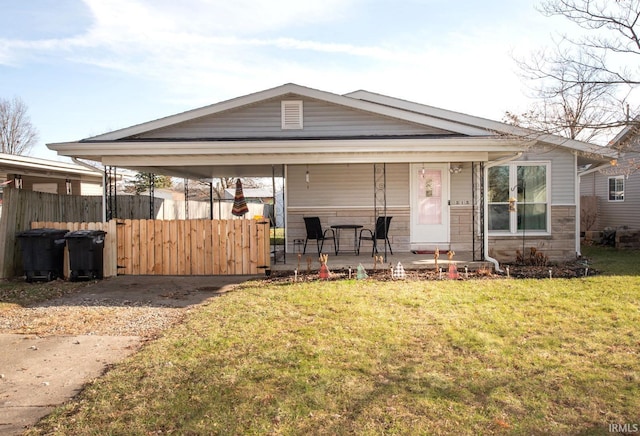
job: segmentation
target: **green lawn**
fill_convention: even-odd
[[[609,424],[640,424],[640,278],[637,266],[638,252],[625,252],[611,262],[600,248],[585,250],[593,268],[617,273],[578,279],[431,281],[378,282],[349,280],[297,283],[249,283],[192,311],[187,320],[91,384],[74,400],[59,408],[27,434],[227,434],[231,435],[260,434],[356,434],[360,435],[405,434],[609,434]]]

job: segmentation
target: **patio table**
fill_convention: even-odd
[[[363,227],[362,225],[354,224],[340,224],[336,225],[331,225],[331,228],[335,230],[336,234],[336,250],[339,255],[340,251],[340,231],[344,229],[353,229],[354,233],[354,239],[353,252],[357,255],[357,244],[358,240],[357,235],[357,231]],[[350,249],[345,251],[351,251]]]

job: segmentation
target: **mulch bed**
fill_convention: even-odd
[[[450,276],[448,271],[443,268],[442,272],[431,269],[405,270],[405,280],[479,280],[512,278],[517,279],[539,279],[558,278],[571,279],[597,275],[598,271],[590,267],[582,260],[572,262],[544,265],[502,264],[503,273],[495,272],[492,268],[480,269],[471,271],[458,270],[458,274]],[[273,283],[292,282],[296,281],[300,282],[321,280],[316,269],[309,272],[301,272],[296,275],[289,271],[272,271],[271,275],[262,280]],[[381,269],[367,271],[368,279],[383,281],[396,280],[389,269]],[[323,280],[335,280],[356,279],[356,269],[350,271],[344,269],[332,270],[329,279]]]

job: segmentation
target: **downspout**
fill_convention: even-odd
[[[102,174],[102,181],[103,185],[102,190],[102,222],[106,222],[106,172],[86,163],[79,160],[75,157],[71,157],[72,161],[77,164],[91,170]]]
[[[580,233],[581,213],[580,204],[581,182],[581,178],[584,176],[592,173],[601,171],[603,169],[612,166],[608,163],[580,172],[576,172],[576,187],[575,192],[576,214],[576,248],[575,246],[576,255],[579,259],[582,255],[581,252]]]
[[[483,254],[485,259],[493,263],[494,267],[497,272],[503,272],[499,265],[499,262],[495,259],[489,256],[488,231],[488,220],[485,218],[488,217],[488,202],[485,200],[483,207],[484,207],[484,216],[485,216],[483,232],[484,246],[484,252]],[[501,165],[508,162],[515,160],[522,156],[523,152],[519,152],[515,154],[515,155],[497,160],[496,161],[488,162],[485,168],[487,170],[492,167]],[[486,189],[487,183],[488,173],[489,172],[485,171],[483,183],[483,189]],[[487,198],[486,194],[484,198]]]

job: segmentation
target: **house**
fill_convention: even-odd
[[[619,156],[605,167],[585,169],[581,174],[580,181],[580,190],[582,202],[583,217],[587,217],[591,219],[583,219],[582,229],[590,238],[607,228],[616,229],[624,228],[636,232],[640,231],[640,136],[636,123],[624,128],[610,143],[610,147],[619,152]]]
[[[1,211],[3,192],[4,188],[13,188],[57,194],[82,195],[103,195],[103,173],[97,169],[93,170],[85,166],[74,164],[25,156],[0,153],[0,211]]]
[[[266,188],[249,188],[243,187],[243,194],[247,202],[260,203],[269,203],[273,201],[273,193],[272,189]],[[233,200],[235,196],[235,188],[228,188],[224,190],[224,200]]]
[[[93,170],[81,165],[25,156],[0,153],[0,180],[4,185],[21,189],[58,194],[89,195],[102,195],[103,173],[98,169]]]
[[[553,260],[573,259],[580,252],[579,227],[580,222],[578,168],[591,164],[594,168],[609,162],[611,150],[578,141],[517,128],[506,124],[365,91],[341,95],[292,84],[284,85],[75,142],[48,144],[57,154],[98,161],[104,165],[194,179],[209,179],[217,177],[280,177],[284,179],[286,251],[294,252],[294,241],[305,238],[304,216],[319,216],[323,225],[356,224],[371,228],[378,216],[392,216],[389,239],[394,252],[446,250],[472,253],[474,258],[495,262],[514,261],[517,252],[534,247]]]

